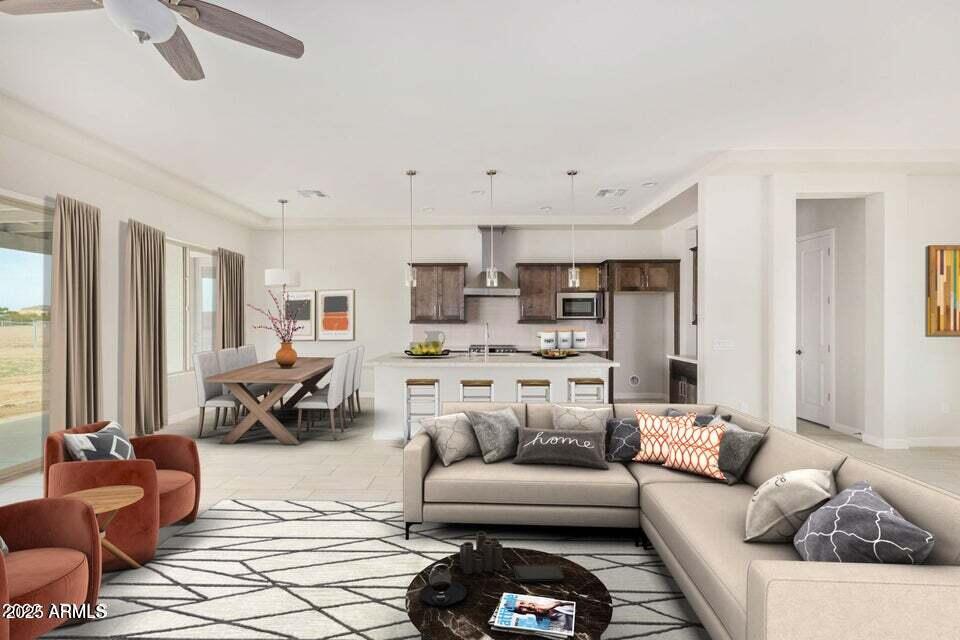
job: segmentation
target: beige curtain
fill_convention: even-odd
[[[52,264],[51,331],[50,432],[94,422],[100,418],[102,391],[100,322],[100,210],[95,207],[58,194],[54,214]]]
[[[165,233],[159,230],[132,220],[128,224],[125,252],[126,271],[124,322],[123,377],[123,411],[125,428],[134,429],[138,435],[146,435],[162,428],[166,424],[167,404],[164,313],[165,309]]]
[[[217,275],[216,328],[215,344],[219,348],[230,348],[244,345],[244,256],[219,247],[217,257],[218,264]]]

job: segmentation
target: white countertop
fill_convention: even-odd
[[[690,356],[680,355],[668,354],[666,359],[679,361],[697,365],[698,361],[696,356]]]
[[[409,357],[402,353],[388,353],[370,360],[369,365],[375,367],[426,367],[459,368],[508,367],[541,368],[575,367],[594,366],[619,367],[620,363],[589,353],[582,353],[578,356],[559,360],[544,359],[527,353],[483,356],[457,353],[444,358],[423,358]]]

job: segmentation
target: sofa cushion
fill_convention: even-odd
[[[751,545],[742,541],[742,532],[747,506],[754,490],[745,484],[730,486],[718,483],[688,483],[671,482],[646,485],[643,489],[641,499],[642,514],[656,529],[662,539],[669,541],[670,550],[713,609],[732,638],[745,637],[748,564],[753,560],[801,560],[791,544]]]
[[[194,478],[191,474],[178,470],[160,469],[157,472],[157,479],[159,499],[159,523],[161,527],[178,522],[190,514],[193,510],[196,497],[196,486]]]
[[[511,408],[517,417],[521,427],[527,424],[526,414],[527,412],[525,403],[482,402],[481,402],[443,402],[441,406],[441,412],[443,415],[457,413],[468,413],[472,411],[481,412],[488,412],[497,411],[506,408]]]
[[[552,405],[552,418],[553,428],[557,430],[581,430],[604,431],[606,422],[612,415],[612,406],[590,407]]]
[[[767,431],[766,440],[749,465],[744,479],[756,488],[767,480],[775,476],[794,469],[820,469],[836,471],[847,457],[842,452],[819,444],[802,436],[773,427]],[[753,425],[745,424],[735,413],[732,421],[744,428],[754,430]]]
[[[713,481],[705,477],[691,474],[667,468],[661,465],[657,465],[645,463],[630,462],[626,465],[628,470],[636,480],[641,490],[641,495],[645,486],[656,483],[675,483],[679,482],[690,483],[705,483]]]
[[[427,474],[424,483],[424,502],[464,502],[494,504],[503,503],[537,505],[600,506],[638,508],[638,483],[622,464],[612,464],[605,470],[549,465],[516,465],[508,461],[486,464],[479,458],[468,458],[450,467],[434,464]]]

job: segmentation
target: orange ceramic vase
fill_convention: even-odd
[[[276,361],[281,368],[289,368],[293,367],[297,359],[297,353],[293,348],[291,342],[283,342],[275,355]]]

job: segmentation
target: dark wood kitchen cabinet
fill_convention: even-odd
[[[557,320],[556,313],[558,282],[558,264],[527,264],[521,263],[517,265],[518,271],[518,284],[520,291],[519,303],[520,307],[519,323],[532,323],[553,322]]]
[[[462,323],[466,321],[464,290],[466,263],[416,263],[416,286],[411,289],[411,323]]]
[[[609,263],[612,285],[611,289],[615,292],[668,292],[677,290],[679,283],[679,260],[651,260],[649,261],[616,261]]]
[[[564,292],[572,292],[581,291],[585,292],[600,291],[606,289],[605,280],[605,268],[601,264],[592,263],[578,264],[580,271],[580,286],[577,288],[571,288],[567,286],[568,282],[568,270],[571,265],[569,262],[565,264],[558,264],[558,290]]]

